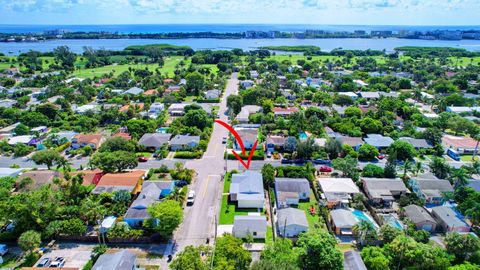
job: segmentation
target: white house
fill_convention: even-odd
[[[263,185],[262,174],[257,172],[251,171],[245,171],[244,173],[238,174],[232,174],[232,177],[230,189],[230,200],[236,202],[239,208],[255,208],[260,209],[264,207],[264,189]]]
[[[263,239],[266,237],[267,225],[267,221],[265,216],[255,215],[249,215],[245,216],[235,216],[234,218],[233,235],[238,238],[246,238],[249,234],[255,239]]]
[[[308,231],[309,227],[307,219],[304,211],[299,209],[293,208],[285,208],[277,210],[277,223],[278,231],[281,236],[290,237],[295,237],[304,232]]]

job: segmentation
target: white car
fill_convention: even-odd
[[[187,205],[192,205],[194,204],[195,196],[195,191],[191,190],[192,191],[189,191],[187,199]]]

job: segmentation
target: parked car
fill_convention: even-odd
[[[333,169],[331,167],[327,166],[320,166],[319,171],[322,172],[333,172]]]
[[[314,159],[313,162],[314,164],[321,165],[330,165],[331,163],[331,161],[329,160],[318,159]]]
[[[62,268],[64,266],[65,262],[65,258],[61,257],[56,257],[55,260],[50,263],[49,267],[52,268]]]
[[[148,160],[148,158],[143,156],[139,156],[141,157],[138,157],[138,161],[141,162],[147,162]]]
[[[43,258],[37,265],[37,267],[49,267],[50,263],[51,263],[51,259],[47,257],[45,258]]]
[[[289,159],[284,158],[281,160],[281,164],[292,164],[293,162],[293,161]]]
[[[192,205],[194,204],[195,196],[195,191],[191,190],[190,190],[187,197],[187,205]]]
[[[267,156],[266,154],[267,158],[271,158],[272,157],[272,153],[271,152],[267,152]]]
[[[226,144],[227,140],[226,136],[225,138],[224,136],[222,139],[222,144]]]
[[[182,187],[188,185],[188,182],[185,180],[179,180],[181,181],[176,181],[175,184],[175,186],[180,187]]]
[[[386,157],[385,153],[381,153],[376,157],[381,160],[385,158]]]
[[[303,159],[297,159],[293,161],[295,162],[293,163],[300,165],[304,164],[305,163],[307,162]]]

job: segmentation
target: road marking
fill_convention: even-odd
[[[204,189],[202,193],[202,197],[205,197],[207,190],[209,182],[211,175],[208,175],[206,180],[206,184],[204,185]]]

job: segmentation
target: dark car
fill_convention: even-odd
[[[281,160],[281,164],[292,164],[293,162],[294,161],[284,158]]]
[[[51,259],[49,258],[45,258],[41,260],[37,265],[37,267],[48,267],[50,265],[51,261]]]
[[[141,162],[147,162],[148,160],[148,158],[143,156],[139,156],[141,157],[138,157],[138,161]]]
[[[188,185],[188,182],[185,180],[179,180],[181,181],[176,181],[175,184],[175,186],[180,187],[182,187]]]
[[[331,163],[331,161],[329,160],[318,159],[314,159],[313,162],[314,164],[321,165],[330,165]]]
[[[381,153],[377,156],[378,160],[379,158],[380,160],[385,158],[386,157],[385,153]]]
[[[303,159],[297,159],[293,161],[295,162],[293,163],[300,165],[305,164],[306,161]]]

